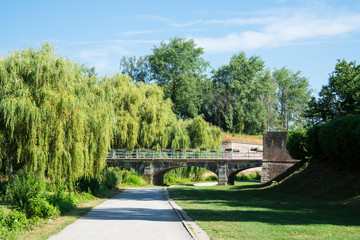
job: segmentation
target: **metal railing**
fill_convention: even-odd
[[[147,158],[150,159],[184,159],[188,158],[211,159],[262,159],[263,157],[262,152],[249,150],[245,151],[231,151],[211,150],[199,149],[201,150],[193,149],[182,150],[174,149],[111,149],[108,154],[107,159],[122,159],[120,158],[129,159]]]

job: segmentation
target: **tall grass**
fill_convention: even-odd
[[[187,167],[183,167],[172,170],[165,174],[164,179],[164,184],[168,185],[179,184],[188,184],[194,182],[199,182],[207,180],[204,176],[204,173],[209,172],[207,169],[191,166]],[[212,178],[208,180],[212,181]]]
[[[261,179],[261,173],[259,172],[256,172],[252,173],[241,173],[237,175],[236,174],[235,180],[240,181],[260,181]]]

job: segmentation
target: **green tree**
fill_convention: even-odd
[[[168,43],[162,42],[159,47],[154,46],[153,50],[153,54],[148,58],[155,82],[164,89],[165,97],[171,99],[173,103],[173,109],[175,114],[183,118],[197,116],[202,104],[201,94],[204,82],[206,77],[205,72],[209,64],[201,56],[204,52],[202,48],[197,48],[193,39],[187,40],[180,38],[174,38]]]
[[[307,109],[308,103],[311,96],[311,92],[308,81],[305,77],[301,76],[301,72],[299,71],[295,73],[291,70],[287,69],[284,67],[280,69],[275,69],[273,73],[273,77],[276,82],[276,98],[277,102],[275,106],[278,113],[279,119],[280,121],[278,129],[283,130],[287,130],[302,127],[305,123],[304,114]]]
[[[113,134],[115,120],[112,106],[108,104],[105,93],[95,76],[89,77],[89,72],[77,64],[62,57],[56,56],[53,51],[53,47],[45,43],[39,50],[31,48],[23,51],[16,51],[0,61],[0,142],[2,170],[7,174],[14,174],[18,170],[24,168],[48,177],[57,184],[66,183],[71,187],[75,180],[81,176],[99,177],[102,169],[105,165],[105,160]]]
[[[135,82],[139,82],[150,83],[152,79],[151,68],[150,70],[149,60],[149,56],[146,56],[137,58],[134,56],[130,56],[132,57],[123,57],[120,61],[120,67],[121,73],[129,75],[133,80]]]
[[[243,132],[250,134],[257,134],[262,132],[266,127],[266,112],[265,105],[269,95],[273,94],[273,90],[269,71],[264,71],[264,62],[258,57],[254,56],[247,58],[245,52],[233,56],[230,60],[230,64],[221,67],[213,73],[213,98],[211,102],[212,107],[209,107],[214,123],[226,130],[232,131]]]
[[[311,121],[313,123],[325,122],[336,118],[350,114],[360,114],[360,65],[356,65],[356,62],[348,62],[344,60],[338,60],[334,70],[329,78],[328,84],[321,89],[318,100],[314,98],[310,101],[309,108],[306,115]]]

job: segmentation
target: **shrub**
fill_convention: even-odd
[[[82,176],[76,182],[76,187],[79,192],[89,192],[89,190],[92,194],[96,194],[99,192],[101,183],[100,184],[100,180],[97,178]]]
[[[123,180],[122,184],[133,185],[140,185],[141,183],[141,176],[133,175],[127,175]]]
[[[306,147],[306,139],[307,135],[305,130],[295,130],[293,131],[287,135],[287,142],[286,147],[288,151],[290,156],[295,159],[304,159],[309,157]]]
[[[307,150],[310,157],[313,158],[320,159],[324,158],[324,153],[322,150],[321,145],[319,141],[319,133],[322,126],[323,125],[315,125],[313,126],[307,130],[306,147]]]
[[[25,214],[22,212],[15,210],[12,211],[12,212],[6,215],[4,215],[3,224],[10,230],[18,230],[27,229],[28,227],[28,219],[27,219]]]
[[[29,217],[38,217],[46,219],[50,218],[52,219],[56,217],[60,214],[60,212],[57,208],[52,205],[44,198],[33,198],[29,200],[29,204],[26,209],[26,215]]]
[[[53,208],[55,207],[49,205],[45,198],[46,194],[46,185],[45,181],[41,178],[39,178],[36,174],[31,172],[19,171],[19,175],[9,182],[7,189],[7,198],[10,202],[13,207],[21,211],[24,211],[27,216],[30,217],[38,216],[41,217],[46,216],[46,217],[55,215],[56,212]]]
[[[322,126],[319,132],[319,141],[322,149],[324,153],[329,160],[343,164],[344,163],[349,166],[360,166],[360,151],[359,153],[360,145],[360,115],[349,115],[331,121]]]
[[[3,200],[4,196],[5,197],[7,186],[7,181],[0,181],[0,201]]]
[[[104,173],[103,183],[106,188],[110,190],[110,189],[114,189],[121,181],[122,177],[122,175],[121,171],[117,168],[107,168]]]

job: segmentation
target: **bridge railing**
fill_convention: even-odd
[[[262,159],[263,157],[262,152],[249,150],[245,151],[231,151],[209,150],[198,150],[190,149],[186,150],[168,149],[111,149],[108,154],[107,159],[119,159],[123,158],[130,159],[144,158],[155,159],[168,159],[190,158],[209,159]]]

